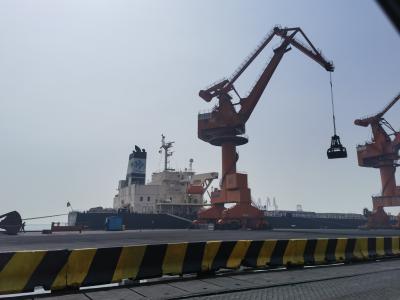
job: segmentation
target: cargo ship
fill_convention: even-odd
[[[178,171],[170,168],[170,159],[173,154],[172,149],[174,142],[168,142],[163,134],[159,151],[164,156],[164,167],[162,171],[152,173],[150,182],[146,183],[146,168],[147,152],[136,145],[129,157],[126,177],[118,182],[118,191],[113,200],[113,208],[96,207],[83,212],[75,211],[70,212],[68,216],[68,225],[73,226],[83,226],[88,229],[97,230],[104,229],[107,218],[111,216],[121,216],[125,229],[170,229],[191,228],[193,220],[197,218],[197,212],[207,206],[205,196],[209,194],[212,182],[218,178],[218,172],[201,173],[197,174],[193,169],[193,159],[189,160],[188,168]],[[264,214],[272,228],[287,228],[314,229],[325,228],[329,229],[348,228],[357,228],[366,224],[367,219],[363,214],[349,213],[321,213],[305,211],[268,210],[264,209]]]
[[[68,214],[68,225],[81,225],[91,229],[103,229],[107,217],[117,215],[121,216],[126,229],[167,228],[187,228],[197,216],[197,212],[207,204],[204,198],[214,180],[218,178],[218,172],[198,173],[194,172],[193,167],[194,160],[190,159],[187,168],[178,171],[170,167],[170,159],[173,154],[172,149],[174,142],[167,141],[163,134],[159,151],[164,157],[164,167],[162,171],[152,173],[150,182],[146,183],[146,168],[147,152],[136,145],[129,157],[126,177],[118,182],[118,191],[113,200],[113,208],[96,207],[84,212],[73,211]]]

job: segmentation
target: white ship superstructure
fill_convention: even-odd
[[[182,171],[176,171],[169,167],[169,159],[172,155],[171,149],[174,142],[166,142],[164,134],[162,137],[162,144],[160,148],[160,152],[164,152],[164,171],[153,173],[150,182],[144,185],[144,181],[146,172],[146,152],[136,146],[134,151],[130,154],[126,180],[119,180],[118,192],[114,199],[114,209],[126,209],[131,212],[144,213],[167,213],[179,215],[188,215],[196,213],[205,203],[203,197],[211,183],[214,179],[218,178],[218,173],[214,172],[201,174],[197,174],[192,170],[193,158],[189,162],[189,168]]]

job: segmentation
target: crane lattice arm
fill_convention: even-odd
[[[361,119],[358,119],[353,122],[356,124],[356,125],[366,127],[375,122],[379,122],[383,117],[386,112],[390,110],[399,99],[400,101],[400,92],[383,110],[375,115]]]
[[[249,118],[257,103],[275,71],[284,54],[290,50],[290,44],[325,68],[326,70],[330,72],[334,71],[333,63],[326,60],[322,55],[314,46],[308,38],[300,28],[283,28],[275,27],[266,37],[249,57],[229,79],[225,79],[213,85],[207,89],[199,91],[199,96],[209,103],[215,96],[219,98],[222,94],[226,95],[233,90],[239,97],[241,107],[238,114],[244,122]],[[282,42],[278,48],[274,49],[274,54],[267,66],[246,98],[241,98],[234,87],[235,82],[249,66],[254,60],[271,41],[276,36],[282,37]],[[297,33],[301,34],[307,42],[308,46],[303,44],[294,38]]]
[[[239,114],[245,121],[249,118],[276,69],[285,53],[291,49],[290,44],[325,68],[328,72],[333,72],[334,68],[333,64],[325,59],[317,50],[300,28],[287,28],[283,29],[275,28],[274,32],[284,40],[279,47],[274,50],[274,55],[247,97],[242,99],[240,103],[241,107]],[[294,38],[297,33],[301,33],[309,45],[309,47],[305,46]]]

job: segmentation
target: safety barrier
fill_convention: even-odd
[[[25,251],[0,253],[0,294],[7,294],[33,291],[34,287],[41,286],[47,290],[55,290],[77,289],[84,286],[89,286],[119,282],[124,279],[131,279],[136,280],[160,277],[164,275],[179,275],[191,273],[207,273],[223,269],[236,269],[240,267],[264,268],[271,267],[285,267],[311,265],[370,260],[381,258],[400,256],[400,237],[377,237],[371,238],[300,239],[252,241],[248,240],[230,241],[216,241],[147,245],[91,249],[43,251]]]

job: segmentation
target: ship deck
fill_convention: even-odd
[[[222,231],[177,229],[175,230],[160,230],[129,230],[118,232],[96,231],[85,231],[81,233],[75,232],[58,232],[48,235],[41,234],[40,232],[33,232],[21,233],[15,237],[0,233],[0,252],[26,250],[43,250],[66,249],[92,248],[122,246],[145,244],[151,244],[221,240],[254,240],[277,239],[306,238],[326,238],[353,237],[400,236],[400,230],[369,230],[347,229],[278,229],[263,231],[228,230]]]

